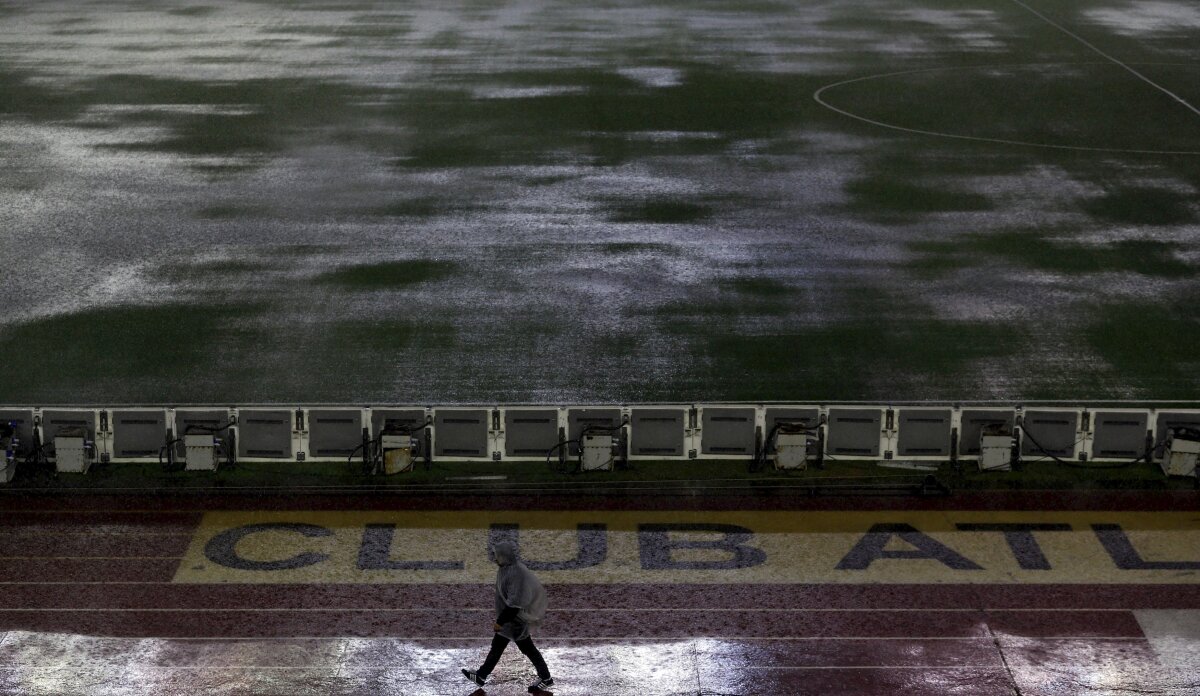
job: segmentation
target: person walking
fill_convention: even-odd
[[[516,544],[503,540],[492,547],[493,558],[498,567],[495,590],[496,618],[493,625],[494,635],[490,651],[479,670],[462,669],[463,676],[480,687],[484,685],[510,641],[516,642],[517,647],[535,667],[539,680],[528,687],[530,692],[536,692],[553,686],[554,682],[546,663],[531,637],[531,630],[539,626],[544,619],[547,603],[546,591],[534,573],[521,562]]]

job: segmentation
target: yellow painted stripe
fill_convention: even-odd
[[[496,570],[486,553],[491,525],[518,525],[522,555],[534,561],[563,563],[578,556],[577,525],[603,525],[603,561],[586,568],[538,571],[547,583],[1200,583],[1200,512],[1059,512],[895,511],[845,512],[769,511],[716,512],[694,511],[516,511],[279,512],[227,511],[206,513],[175,576],[175,583],[489,583]],[[288,560],[304,553],[313,562],[291,569],[270,570],[235,568],[211,549],[233,529],[262,524],[303,524],[321,532],[311,537],[286,529],[268,529],[245,535],[231,549],[250,565]],[[462,564],[440,570],[360,568],[360,554],[368,525],[395,525],[385,560]],[[751,532],[743,545],[754,562],[740,568],[711,568],[703,564],[729,562],[735,554],[728,548],[710,547],[726,538],[722,533],[694,531],[647,534],[643,524],[735,525]],[[1036,549],[996,531],[962,531],[959,524],[1067,524],[1069,531],[1032,531]],[[917,531],[917,547],[901,535],[889,536],[882,553],[872,552],[869,532],[877,525],[906,525]],[[945,554],[929,558],[928,548],[941,548],[971,567],[954,567]],[[1032,554],[1042,556],[1050,569],[1028,569]],[[681,548],[679,542],[709,542],[710,548]],[[866,553],[866,567],[846,567],[848,558],[861,560]],[[1108,530],[1109,547],[1093,525]],[[1113,539],[1135,555],[1111,548]]]

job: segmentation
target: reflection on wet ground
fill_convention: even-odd
[[[170,498],[121,495],[10,498],[0,519],[0,695],[118,695],[146,693],[516,695],[535,679],[529,664],[510,649],[481,693],[458,673],[481,664],[491,638],[495,568],[484,553],[496,519],[520,520],[504,528],[521,540],[523,558],[570,558],[576,517],[603,520],[608,550],[590,561],[537,571],[549,589],[550,611],[534,636],[555,677],[557,694],[683,696],[841,695],[1102,696],[1124,693],[1183,696],[1200,693],[1200,589],[1195,539],[1200,531],[1187,496],[1147,492],[1115,497],[1102,493],[1040,496],[1038,509],[979,511],[978,496],[931,501],[907,498],[771,500],[761,508],[708,510],[695,496],[677,510],[613,498],[579,500],[578,510],[545,511],[534,497],[517,511],[496,511],[487,499],[406,498],[400,511],[396,499],[326,496],[260,501],[229,495]],[[367,531],[391,526],[393,545],[365,552]],[[1095,526],[1118,531],[1133,552],[1098,543]],[[689,521],[668,532],[629,523],[665,518]],[[904,531],[876,539],[877,520],[905,520]],[[415,559],[460,558],[422,571],[411,564]],[[302,523],[325,534],[296,534]],[[237,542],[214,543],[246,529]],[[459,528],[437,526],[457,516]],[[1039,554],[1047,568],[1025,562]]]
[[[8,2],[0,12],[0,251],[8,268],[0,349],[12,357],[10,401],[476,401],[709,399],[1084,398],[1195,398],[1200,383],[1192,369],[1200,157],[1022,148],[900,132],[857,122],[812,100],[816,89],[851,78],[910,70],[906,75],[849,84],[827,92],[839,108],[891,125],[974,137],[1119,149],[1200,151],[1200,121],[1183,108],[1008,1],[968,7],[936,0],[898,6],[891,0],[581,4],[548,0],[496,6],[475,4],[214,2],[166,9],[133,2]],[[1195,74],[1198,22],[1185,2],[1096,2],[1043,11],[1186,100],[1200,101]],[[1133,341],[1128,317],[1154,317],[1156,341]],[[152,344],[133,371],[127,344]]]
[[[1145,638],[1080,641],[1012,639],[998,645],[990,639],[940,639],[781,641],[703,639],[681,641],[636,640],[548,641],[541,651],[556,674],[555,694],[675,696],[706,694],[913,694],[924,695],[949,694],[1078,696],[1127,692],[1185,696],[1200,688],[1188,663],[1166,667]],[[0,692],[18,694],[111,694],[184,692],[256,694],[410,694],[417,696],[487,693],[496,696],[524,694],[537,676],[515,649],[506,654],[482,692],[464,680],[458,672],[464,666],[477,667],[487,649],[487,640],[440,640],[368,639],[248,641],[87,638],[79,635],[11,634],[0,651],[18,663],[0,670]]]
[[[937,588],[909,586],[890,594],[890,602],[910,597],[913,608],[878,607],[883,593],[867,591],[835,611],[788,604],[782,592],[766,592],[768,609],[753,588],[719,585],[706,591],[741,600],[693,609],[634,607],[552,612],[537,640],[557,680],[555,693],[600,695],[769,694],[1043,694],[1047,696],[1084,696],[1130,692],[1178,696],[1200,693],[1195,655],[1200,636],[1200,610],[1042,609],[982,611],[948,601],[942,609],[919,606]],[[427,589],[428,606],[340,610],[327,606],[249,609],[183,608],[180,593],[140,592],[140,599],[120,609],[83,608],[88,602],[65,598],[52,608],[9,607],[3,615],[6,631],[0,634],[0,693],[18,695],[171,693],[304,694],[475,694],[458,669],[476,667],[487,651],[489,608],[464,613],[443,606],[442,587]],[[536,678],[528,664],[514,649],[502,659],[484,693],[519,694]],[[1199,598],[1193,584],[1175,592],[1174,603],[1195,606]],[[1085,607],[1088,586],[1056,590]],[[279,586],[268,604],[286,603],[297,587]],[[1145,602],[1144,592],[1129,591],[1125,604]],[[488,585],[464,588],[486,600]],[[663,611],[676,613],[668,621],[650,620]],[[328,636],[332,616],[335,630],[350,637]],[[239,585],[225,591],[235,603]],[[51,625],[73,625],[72,632]]]

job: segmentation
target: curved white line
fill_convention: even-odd
[[[1093,61],[1081,63],[1057,63],[1001,64],[929,68],[883,73],[849,79],[823,86],[813,93],[813,99],[823,107],[850,118],[879,127],[914,134],[988,143],[1074,151],[1133,154],[1188,156],[1200,156],[1200,151],[1185,151],[1109,148],[1052,144],[977,136],[972,136],[905,127],[865,117],[835,106],[824,99],[823,94],[828,90],[847,85],[865,81],[932,72],[991,69],[996,68],[1015,68],[1092,65],[1107,65],[1107,62]],[[1149,63],[1141,65],[1160,65],[1194,67],[1190,64],[1174,63]]]

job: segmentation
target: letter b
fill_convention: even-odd
[[[638,536],[641,565],[644,570],[720,570],[748,568],[760,565],[766,561],[766,554],[760,549],[746,545],[753,536],[752,530],[737,525],[697,523],[676,523],[672,524],[640,524]],[[729,555],[727,559],[710,561],[681,561],[673,559],[672,552],[676,549],[704,549],[722,551]],[[671,540],[670,532],[703,532],[723,534],[725,538],[711,541],[689,540]]]

